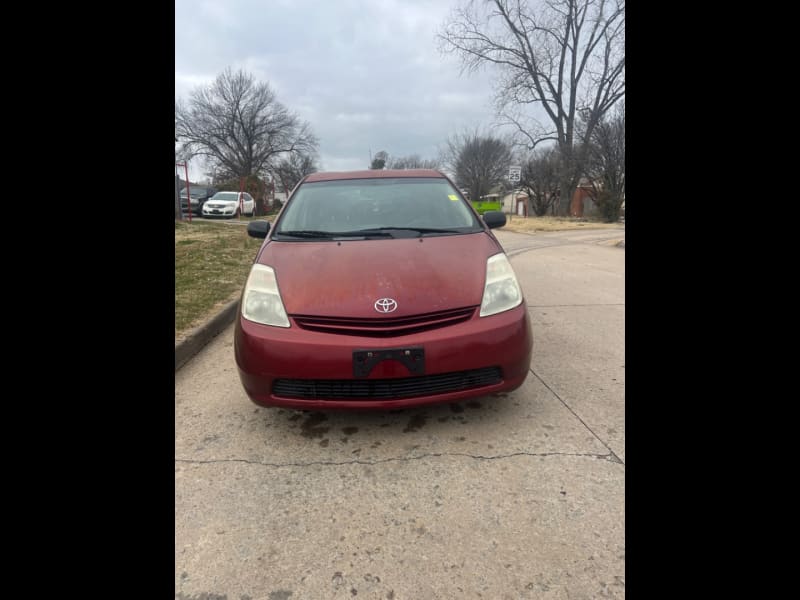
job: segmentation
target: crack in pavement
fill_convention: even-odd
[[[248,460],[244,459],[215,459],[211,460],[175,459],[175,463],[211,464],[222,463],[241,463],[274,467],[300,467],[321,465],[322,466],[337,466],[357,464],[368,465],[374,465],[391,462],[404,462],[432,457],[441,457],[448,456],[472,458],[478,460],[495,460],[520,456],[542,457],[557,456],[567,456],[584,457],[624,464],[609,448],[610,453],[605,455],[593,453],[564,453],[560,452],[540,453],[518,452],[509,454],[492,456],[473,455],[466,453],[427,453],[419,456],[403,457],[393,457],[371,461],[357,459],[345,461],[315,461],[296,463],[274,463]]]
[[[538,245],[520,248],[516,248],[509,250],[504,250],[507,256],[510,258],[519,254],[535,250],[566,246],[571,245],[599,245],[617,239],[616,237],[597,240],[579,241],[575,240],[567,241],[561,241],[550,243],[548,241],[542,240]]]
[[[541,377],[531,368],[530,371],[574,416],[578,419],[589,432],[609,450],[611,456],[613,456],[613,460],[609,458],[612,462],[618,462],[624,466],[625,464],[614,452],[606,442],[589,427],[586,423]]]
[[[506,255],[510,258],[518,255],[522,253],[540,249],[544,249],[562,246],[569,245],[576,245],[569,243],[557,243],[553,244],[548,244],[523,248],[514,249],[509,251],[506,251]]]

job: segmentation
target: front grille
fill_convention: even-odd
[[[476,307],[473,306],[404,317],[364,319],[312,316],[308,315],[291,315],[299,327],[309,330],[346,335],[354,335],[370,337],[390,337],[421,332],[452,325],[469,320],[474,313]]]
[[[494,385],[502,382],[502,373],[499,367],[485,368],[451,373],[414,377],[389,379],[325,380],[277,379],[273,386],[273,395],[289,398],[330,400],[349,399],[377,400],[382,399],[397,399],[448,393]]]

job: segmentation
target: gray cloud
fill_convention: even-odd
[[[279,100],[310,122],[320,141],[321,162],[325,171],[366,168],[370,154],[384,149],[392,155],[418,154],[426,158],[435,157],[448,136],[467,127],[487,126],[493,123],[491,73],[460,75],[456,57],[438,53],[435,36],[453,6],[442,0],[337,0],[333,2],[298,0],[227,0],[196,2],[176,0],[175,64],[176,96],[185,98],[193,87],[210,81],[227,66],[246,69],[275,88]]]

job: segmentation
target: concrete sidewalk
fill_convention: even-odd
[[[215,315],[202,324],[191,330],[182,339],[175,341],[175,370],[177,371],[229,325],[235,320],[239,302],[239,298],[228,303]]]

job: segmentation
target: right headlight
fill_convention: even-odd
[[[255,264],[252,268],[244,289],[242,305],[242,316],[246,319],[262,324],[280,327],[291,327],[281,298],[276,279],[274,269],[265,265]]]
[[[514,272],[505,254],[501,253],[490,257],[487,261],[485,287],[480,312],[480,317],[489,316],[515,308],[523,301],[522,293]]]

